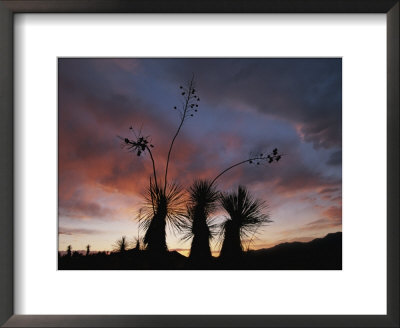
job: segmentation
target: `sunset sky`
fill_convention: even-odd
[[[187,188],[195,178],[213,178],[225,168],[248,157],[251,152],[267,152],[276,147],[285,155],[281,161],[266,166],[245,164],[232,170],[217,181],[220,191],[230,191],[243,184],[257,197],[266,201],[273,222],[261,230],[251,248],[269,247],[282,242],[307,241],[342,229],[342,196],[341,191],[342,177],[342,66],[341,59],[332,58],[290,59],[256,58],[242,59],[91,59],[60,58],[58,71],[59,169],[59,250],[63,252],[70,244],[74,250],[83,250],[89,243],[93,250],[111,250],[115,241],[125,235],[130,241],[138,235],[137,212],[143,202],[143,195],[153,169],[149,156],[138,157],[122,148],[118,135],[131,137],[129,126],[133,127],[151,138],[158,172],[164,171],[168,147],[179,123],[179,115],[173,108],[181,103],[179,85],[186,85],[194,73],[197,93],[201,99],[198,112],[185,123],[173,149],[169,177]],[[191,242],[181,242],[180,235],[167,232],[167,242],[170,250],[175,249],[186,255]],[[216,255],[219,249],[217,241],[212,241],[212,249]],[[216,214],[221,221],[225,213],[221,211]]]

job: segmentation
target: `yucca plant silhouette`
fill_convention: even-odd
[[[276,148],[269,153],[251,153],[247,159],[236,163],[223,170],[212,180],[196,180],[190,188],[189,191],[190,204],[187,208],[187,221],[184,222],[183,229],[185,233],[182,239],[185,241],[193,238],[189,257],[196,261],[211,259],[211,252],[209,242],[213,236],[217,226],[214,221],[208,217],[216,208],[220,194],[215,187],[216,181],[227,172],[236,167],[246,163],[258,165],[262,164],[267,165],[280,160],[283,155],[278,153],[278,149]]]
[[[272,222],[267,213],[265,213],[267,207],[264,201],[254,198],[245,187],[239,185],[237,192],[227,193],[223,194],[220,201],[222,208],[227,212],[229,216],[222,224],[221,234],[223,238],[220,255],[221,259],[232,260],[239,258],[243,252],[243,247],[242,240],[253,236],[262,225]]]
[[[133,250],[138,251],[144,250],[143,249],[142,245],[144,244],[143,237],[140,236],[140,223],[142,219],[142,216],[143,210],[139,210],[138,217],[139,222],[139,226],[137,232],[137,237],[134,238],[133,243],[135,246],[133,249]]]
[[[141,210],[141,218],[140,227],[146,231],[143,240],[147,250],[154,254],[159,255],[164,253],[168,250],[166,242],[166,226],[168,225],[170,231],[173,232],[181,229],[181,228],[185,213],[184,208],[185,200],[182,188],[175,183],[168,184],[166,190],[151,182],[145,197],[145,205]]]
[[[114,252],[121,253],[121,254],[126,252],[128,248],[128,244],[127,240],[125,236],[122,236],[121,238],[116,241],[113,248]]]
[[[143,239],[141,238],[135,238],[133,244],[136,246],[133,249],[136,251],[141,251],[142,249]]]
[[[186,87],[180,85],[180,91],[183,98],[181,107],[173,107],[179,114],[180,118],[180,122],[171,142],[168,152],[165,168],[164,179],[163,183],[158,181],[155,160],[152,153],[154,146],[148,136],[146,137],[141,134],[141,130],[137,134],[131,125],[130,130],[134,133],[135,139],[118,137],[123,141],[122,146],[139,156],[149,153],[151,159],[153,168],[153,175],[150,180],[145,199],[143,221],[140,215],[141,225],[145,231],[144,242],[147,250],[156,255],[162,255],[168,250],[166,242],[166,228],[167,224],[174,232],[182,227],[182,223],[184,212],[182,207],[183,203],[183,192],[181,188],[177,183],[168,183],[168,173],[173,147],[184,123],[188,118],[193,117],[198,110],[200,98],[197,95],[194,84],[194,76]]]
[[[72,255],[72,246],[70,245],[68,245],[67,250],[67,255],[66,253],[67,257],[71,257]]]
[[[210,216],[216,209],[220,193],[217,190],[208,180],[195,180],[191,187],[189,189],[189,204],[187,207],[187,221],[185,221],[183,229],[185,233],[183,240],[188,240],[192,238],[191,248],[189,258],[196,262],[204,262],[211,259],[210,241],[215,234],[217,226]]]

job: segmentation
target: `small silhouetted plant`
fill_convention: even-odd
[[[74,257],[80,257],[83,255],[78,251],[74,251],[72,255]]]
[[[86,247],[86,256],[89,256],[90,254],[90,247],[92,247],[88,244]]]
[[[135,238],[134,242],[135,246],[133,249],[137,251],[143,250],[142,249],[142,244],[140,239],[139,238]]]
[[[150,180],[146,199],[144,220],[140,223],[145,229],[144,243],[146,244],[148,250],[160,255],[167,251],[166,236],[166,228],[167,224],[174,229],[180,229],[183,218],[184,212],[181,205],[183,193],[182,189],[177,184],[168,182],[168,175],[169,165],[175,141],[178,136],[185,121],[189,118],[194,116],[198,111],[198,103],[200,99],[196,92],[194,84],[194,76],[186,87],[180,85],[180,92],[183,99],[180,106],[174,106],[174,108],[179,114],[180,122],[170,144],[165,165],[164,181],[159,181],[157,177],[156,163],[152,151],[153,145],[149,136],[142,135],[141,130],[137,133],[131,125],[130,129],[135,138],[128,138],[118,137],[123,141],[121,146],[136,154],[139,157],[148,153],[151,159],[153,168],[153,176]]]
[[[72,246],[70,245],[68,245],[67,250],[67,257],[71,257],[72,255]]]
[[[187,220],[182,227],[185,233],[183,240],[188,240],[192,238],[191,248],[189,258],[197,262],[210,260],[211,256],[210,241],[216,233],[217,224],[209,216],[216,210],[220,192],[207,180],[195,180],[191,187],[189,189],[189,204],[187,207]]]
[[[265,213],[267,207],[264,201],[254,198],[245,187],[239,185],[237,192],[226,193],[221,196],[221,207],[228,213],[229,217],[223,222],[222,227],[221,234],[223,238],[220,257],[224,259],[235,259],[239,258],[243,251],[243,247],[242,240],[253,236],[262,225],[272,222],[267,213]]]
[[[138,213],[137,218],[139,222],[139,225],[137,231],[137,237],[134,238],[133,243],[135,246],[133,249],[138,252],[144,249],[143,245],[144,243],[143,239],[140,235],[140,230],[142,218],[143,209],[140,209]]]
[[[125,236],[122,236],[121,238],[116,241],[113,248],[114,252],[120,253],[124,253],[126,252],[128,248],[128,244]]]
[[[144,239],[145,238],[137,236],[139,237],[135,237],[132,242],[132,246],[133,244],[134,246],[132,249],[137,252],[142,251],[145,249],[144,244]]]

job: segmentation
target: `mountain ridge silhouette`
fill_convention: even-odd
[[[246,265],[252,269],[274,269],[278,270],[282,269],[311,270],[317,269],[318,270],[325,269],[342,270],[342,232],[329,233],[323,237],[313,239],[308,242],[287,242],[276,245],[270,248],[265,248],[257,250],[251,250],[247,252],[245,258],[247,258]]]

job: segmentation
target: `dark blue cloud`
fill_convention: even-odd
[[[342,165],[342,151],[340,150],[332,153],[328,161],[327,162],[328,165],[337,166]]]
[[[160,78],[169,80],[176,84],[181,83],[194,74],[197,82],[205,99],[214,106],[228,106],[232,104],[240,104],[254,109],[271,117],[287,120],[296,126],[306,142],[312,142],[315,147],[322,147],[326,148],[341,147],[342,89],[342,74],[341,59],[335,58],[290,58],[220,59],[205,59],[147,59],[142,61],[146,71],[159,73]]]

